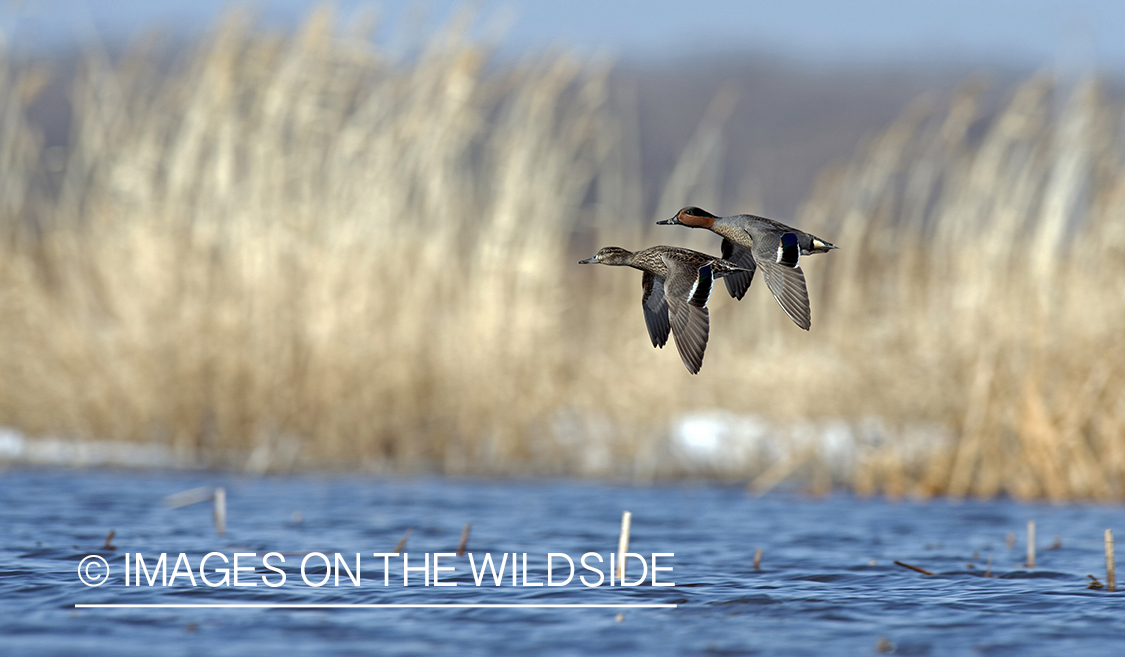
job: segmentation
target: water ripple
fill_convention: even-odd
[[[1102,506],[1021,505],[1012,502],[892,503],[841,496],[819,499],[780,494],[755,499],[730,486],[669,485],[643,488],[570,482],[294,477],[256,479],[208,474],[26,470],[7,472],[0,479],[0,623],[5,654],[123,654],[215,655],[356,653],[376,649],[382,654],[624,654],[793,655],[869,654],[893,644],[896,655],[957,655],[1114,654],[1125,629],[1121,594],[1086,589],[1087,573],[1103,576],[1101,532],[1120,518],[1119,510]],[[521,586],[512,586],[508,569],[502,586],[477,586],[464,558],[440,558],[457,569],[441,575],[452,587],[423,586],[420,573],[404,588],[402,566],[393,564],[386,580],[374,552],[390,552],[409,528],[410,566],[421,565],[425,554],[454,552],[465,522],[473,522],[468,548],[476,557],[519,554]],[[675,569],[659,576],[676,587],[582,587],[580,555],[616,552],[621,511],[633,512],[630,551],[676,553],[664,561]],[[336,609],[74,609],[75,603],[178,604],[677,604],[677,609],[340,608]],[[210,588],[197,581],[204,554],[256,553],[255,570],[243,574],[258,586]],[[141,553],[150,569],[159,553],[167,553],[169,573],[180,552],[187,555],[197,586],[181,570],[171,586],[123,586],[125,555]],[[228,534],[215,536],[208,504],[168,510],[163,496],[196,487],[217,485],[228,491]],[[342,572],[323,587],[308,587],[301,578],[301,557],[313,551],[342,556],[353,569],[356,551],[363,554],[359,587]],[[522,586],[522,556],[527,552],[529,583],[543,582],[547,552],[566,553],[577,562],[574,580],[564,587]],[[1060,549],[1040,548],[1037,568],[1028,570],[1022,537],[1009,549],[1005,537],[1009,531],[1021,536],[1027,520],[1036,519],[1041,537],[1062,537]],[[103,587],[89,588],[78,582],[78,564],[85,555],[100,555],[109,565],[113,578]],[[271,550],[284,554],[285,586],[265,587],[260,557]],[[329,571],[315,556],[304,572],[315,583]],[[927,576],[896,565],[894,559],[930,570]],[[115,529],[114,550],[103,548],[108,530]],[[628,579],[638,578],[639,562],[628,563]],[[756,548],[765,551],[759,568],[752,565]],[[990,554],[993,577],[984,577]]]

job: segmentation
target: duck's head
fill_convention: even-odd
[[[711,228],[717,218],[716,216],[698,207],[692,206],[681,208],[672,218],[666,220],[655,222],[660,225],[683,225],[695,228]]]
[[[628,250],[618,247],[611,246],[602,248],[593,257],[579,261],[579,264],[593,264],[597,263],[609,265],[624,265],[628,264],[628,260],[633,254]]]

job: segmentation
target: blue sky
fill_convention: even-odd
[[[483,26],[506,26],[502,43],[506,51],[516,53],[553,45],[640,59],[674,57],[697,51],[753,51],[780,54],[794,59],[823,64],[951,60],[973,64],[1098,68],[1125,72],[1125,2],[1106,0],[991,0],[891,0],[738,2],[733,0],[651,1],[575,0],[534,2],[530,0],[479,0]],[[168,0],[160,3],[135,0],[27,0],[2,3],[0,25],[8,43],[18,48],[45,47],[97,37],[110,42],[154,25],[181,32],[202,31],[231,3],[218,0]],[[388,0],[374,4],[346,0],[336,3],[344,19],[363,7],[378,9],[384,34],[401,34],[410,17],[426,12],[428,27],[439,24],[464,3],[456,0]],[[253,3],[265,24],[282,27],[294,26],[316,3],[299,0]]]

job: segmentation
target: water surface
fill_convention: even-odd
[[[1120,654],[1125,632],[1122,594],[1086,589],[1087,573],[1104,576],[1102,531],[1120,526],[1121,510],[1115,507],[1027,505],[1009,501],[916,503],[778,494],[756,499],[738,487],[688,484],[635,487],[568,481],[512,481],[304,476],[253,478],[214,474],[16,469],[0,475],[0,631],[4,654],[75,654],[166,655],[325,654],[349,653],[412,654],[800,654],[999,655]],[[623,510],[632,511],[631,553],[675,553],[657,562],[674,568],[658,576],[676,586],[584,587],[577,576],[598,577],[579,566],[572,582],[562,587],[522,586],[522,554],[528,553],[528,584],[544,582],[546,554],[615,553]],[[484,553],[521,555],[518,585],[493,586],[490,576],[477,588],[467,558],[441,557],[441,580],[457,587],[422,586],[421,570],[403,587],[401,561],[392,564],[387,588],[377,552],[390,552],[409,528],[410,566],[422,565],[423,554],[454,552],[466,522],[473,523],[468,548],[478,561]],[[75,608],[75,604],[236,604],[676,604],[675,609],[418,609],[380,608],[281,609]],[[124,559],[140,552],[153,576],[156,556],[167,552],[169,572],[179,552],[190,562],[197,585],[193,587],[182,570],[171,586],[124,586]],[[340,582],[312,588],[301,579],[300,560],[313,551],[362,558],[359,587],[341,571]],[[211,551],[254,553],[239,582],[258,582],[256,587],[208,587],[200,580],[199,561]],[[209,503],[169,510],[164,496],[198,486],[223,486],[228,500],[227,534],[216,536]],[[102,555],[111,569],[107,584],[88,588],[78,579],[78,563],[88,555]],[[265,587],[261,557],[272,550],[284,554],[285,585]],[[1026,568],[1026,521],[1038,521],[1037,568]],[[315,556],[308,562],[306,577],[319,583],[327,569]],[[896,565],[898,559],[936,573],[928,577]],[[212,557],[206,570],[213,582],[222,563]],[[114,550],[101,549],[108,530],[115,529]],[[756,548],[764,550],[760,571],[752,566]],[[631,560],[627,580],[638,577],[640,564]],[[991,554],[993,578],[983,576]]]

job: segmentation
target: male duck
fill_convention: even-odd
[[[682,209],[670,219],[656,222],[662,225],[683,225],[694,228],[706,228],[722,237],[722,257],[744,270],[726,277],[726,285],[732,297],[741,300],[752,281],[756,268],[761,267],[768,287],[785,312],[801,328],[807,330],[811,327],[811,315],[805,278],[802,270],[798,265],[800,256],[826,252],[837,247],[817,237],[768,218],[745,214],[719,217],[697,207],[691,206]]]
[[[747,270],[732,262],[692,250],[667,246],[654,246],[634,253],[619,247],[605,247],[592,257],[582,261],[578,264],[602,264],[614,266],[629,266],[642,271],[642,306],[649,335],[654,346],[662,348],[666,343],[671,329],[681,359],[690,373],[695,374],[700,370],[709,335],[709,314],[706,305],[709,299],[714,278],[749,272],[752,276],[753,270]]]

